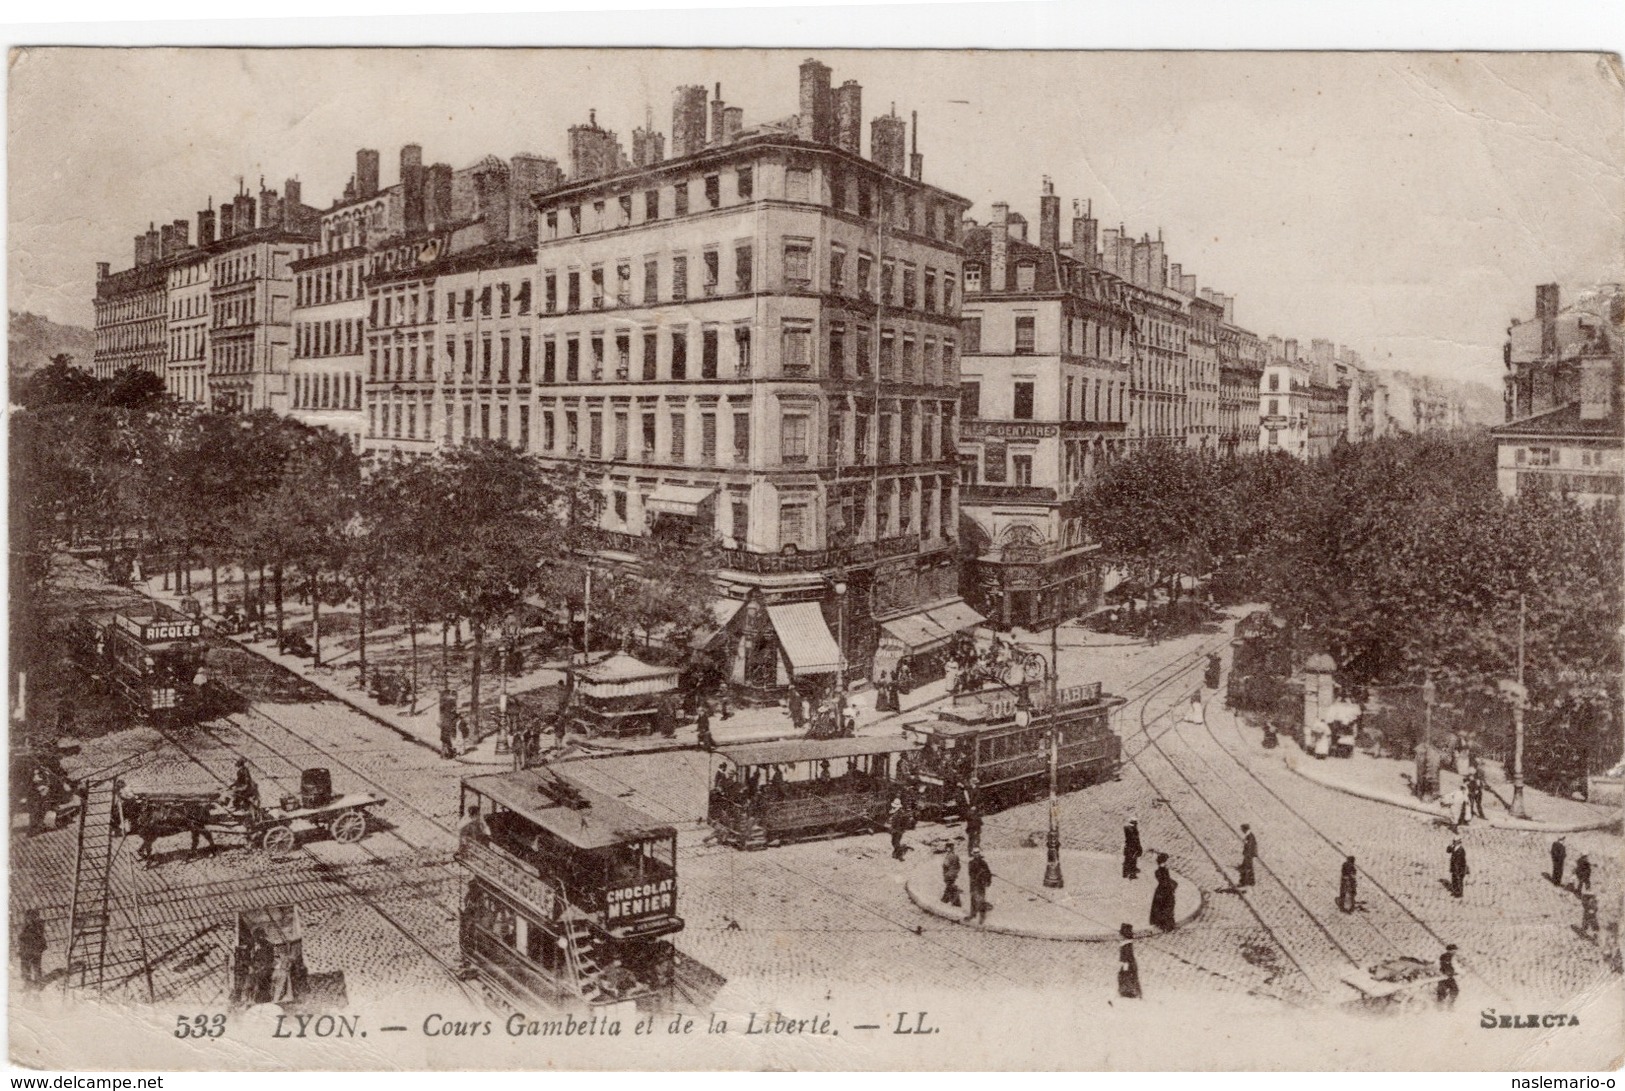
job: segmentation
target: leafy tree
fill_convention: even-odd
[[[12,394],[19,405],[37,409],[54,405],[88,405],[97,401],[103,384],[88,372],[73,365],[72,356],[63,352],[53,356],[49,365],[34,372],[17,385]]]
[[[1157,444],[1107,466],[1082,493],[1086,524],[1092,537],[1101,544],[1104,558],[1150,589],[1166,587],[1176,599],[1180,577],[1201,575],[1211,569],[1221,542],[1221,519],[1212,488],[1218,472],[1213,460],[1186,448]]]

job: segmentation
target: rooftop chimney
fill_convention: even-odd
[[[726,107],[723,113],[723,137],[725,141],[731,141],[737,138],[743,127],[743,109],[739,107]]]
[[[297,178],[285,179],[283,194],[283,202],[285,209],[302,205],[302,187],[300,182]],[[288,218],[285,211],[284,218],[286,222]]]
[[[710,132],[709,143],[713,145],[720,145],[724,140],[724,117],[725,105],[721,95],[721,85],[719,81],[715,86],[713,98],[710,103]]]
[[[984,290],[1001,292],[1006,289],[1009,242],[1009,205],[1000,201],[992,206],[992,219],[989,230],[990,238],[990,263],[988,283],[984,286]]]
[[[911,149],[909,159],[909,177],[916,181],[922,180],[923,170],[923,157],[918,150],[918,116],[917,111],[911,111]]]
[[[359,149],[356,154],[355,196],[360,199],[366,199],[375,196],[379,191],[379,166],[380,160],[379,151],[372,149]]]
[[[1079,203],[1075,201],[1072,228],[1073,257],[1087,265],[1092,267],[1098,264],[1098,246],[1097,242],[1098,222],[1092,216],[1092,202],[1083,203],[1083,214],[1078,216]]]
[[[187,249],[190,245],[190,222],[182,217],[173,221],[174,243],[176,250]]]
[[[210,198],[207,209],[198,211],[198,246],[210,246],[215,240],[215,213],[212,207],[212,198]]]
[[[425,224],[424,178],[422,162],[422,147],[416,144],[407,144],[402,147],[400,153],[400,176],[404,229],[407,234],[414,234],[423,231]]]
[[[219,237],[222,241],[233,237],[236,233],[236,213],[234,201],[225,201],[219,211],[220,218],[219,225]]]
[[[672,158],[680,158],[695,154],[704,148],[707,89],[702,85],[684,85],[676,88],[674,95],[672,133]]]
[[[158,254],[161,260],[167,258],[175,252],[175,239],[173,223],[166,223],[159,228],[159,249]]]
[[[1541,324],[1542,356],[1553,356],[1558,352],[1556,322],[1560,306],[1560,288],[1557,283],[1536,286],[1536,318]]]
[[[800,139],[818,143],[831,143],[834,135],[832,131],[831,70],[825,65],[813,59],[807,59],[800,65],[800,108],[797,134]]]
[[[240,236],[252,232],[255,228],[255,215],[256,203],[254,198],[241,193],[233,203],[234,235]]]
[[[106,262],[99,262],[96,264],[97,272],[97,280],[106,279],[110,274],[110,263]]]
[[[856,80],[846,80],[836,92],[835,107],[835,142],[838,147],[854,155],[861,155],[862,87]]]
[[[1047,176],[1043,177],[1040,201],[1040,214],[1039,245],[1047,251],[1058,252],[1060,243],[1059,234],[1060,198],[1055,195],[1052,180]]]
[[[870,159],[887,172],[902,175],[905,168],[905,123],[895,112],[894,102],[890,114],[878,116],[871,121]]]

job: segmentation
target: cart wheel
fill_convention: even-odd
[[[288,854],[292,851],[295,845],[294,833],[288,825],[274,825],[266,830],[262,836],[261,845],[266,854],[273,858],[279,858]]]
[[[367,820],[365,814],[359,811],[347,811],[333,820],[330,826],[330,833],[334,841],[342,843],[352,843],[360,841],[367,833]]]

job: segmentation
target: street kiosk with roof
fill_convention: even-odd
[[[617,653],[598,663],[571,669],[570,715],[572,724],[589,736],[651,734],[662,729],[673,704],[679,672],[677,668],[647,664],[627,654]]]
[[[741,848],[760,848],[789,841],[815,839],[885,829],[891,800],[908,794],[901,772],[905,756],[919,749],[920,742],[900,737],[880,738],[853,738],[793,740],[723,747],[714,752],[715,766],[707,816],[718,841]]]
[[[465,817],[457,857],[469,873],[461,911],[460,944],[469,969],[497,993],[523,1003],[578,998],[595,1005],[631,1001],[653,1007],[673,994],[674,948],[666,938],[685,926],[677,912],[676,831],[618,799],[599,793],[545,766],[513,772],[466,778],[461,785],[461,814]]]

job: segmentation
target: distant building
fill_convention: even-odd
[[[1582,295],[1568,307],[1560,307],[1560,286],[1552,284],[1537,287],[1535,321],[1513,323],[1505,346],[1507,422],[1490,430],[1497,443],[1497,480],[1501,493],[1511,497],[1535,490],[1554,490],[1573,496],[1582,503],[1618,503],[1625,477],[1625,422],[1622,418],[1620,389],[1625,367],[1622,363],[1622,319],[1625,315],[1625,295],[1619,285],[1604,285]]]
[[[1282,452],[1303,460],[1310,458],[1310,427],[1313,399],[1309,365],[1298,354],[1298,341],[1271,336],[1266,343],[1266,360],[1261,375],[1258,394],[1260,427],[1258,450],[1263,453]]]
[[[166,224],[161,234],[155,226],[135,238],[133,267],[113,274],[108,263],[99,263],[94,302],[94,347],[91,370],[98,379],[108,379],[121,369],[134,368],[165,378],[168,335],[167,295],[169,246],[173,245],[173,225]]]
[[[213,230],[213,211],[200,212],[199,247],[184,250],[169,263],[167,273],[167,342],[165,373],[167,391],[179,400],[198,405],[207,405],[207,367],[209,356],[210,294],[211,258],[203,236]]]
[[[1219,328],[1219,374],[1220,378],[1218,440],[1218,450],[1229,455],[1257,451],[1259,444],[1260,399],[1259,394],[1266,356],[1264,342],[1255,333],[1232,324],[1234,297],[1215,295],[1216,300],[1222,305],[1225,317]]]

